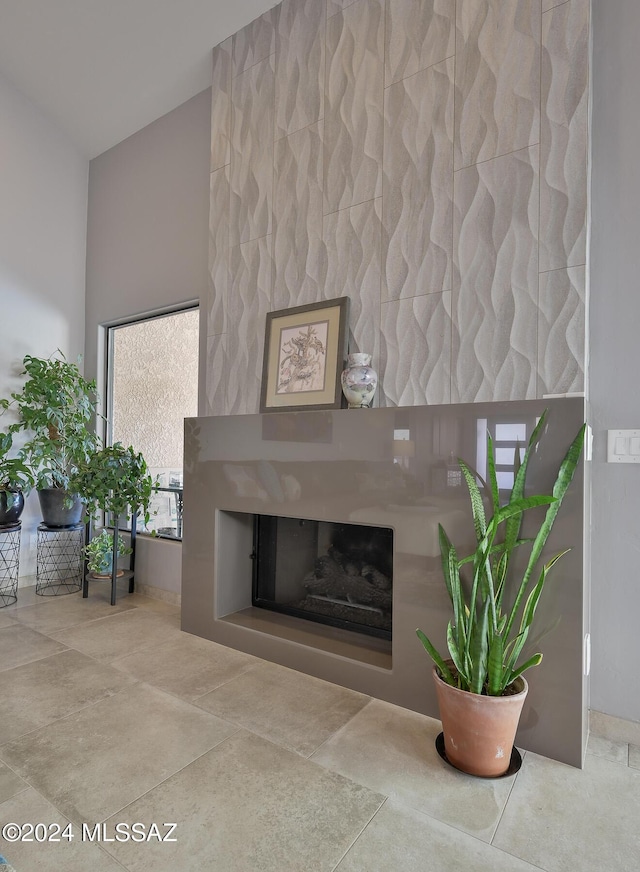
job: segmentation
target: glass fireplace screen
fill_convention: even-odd
[[[393,554],[393,531],[388,528],[261,515],[256,515],[254,521],[254,540],[253,605],[356,631],[390,639],[392,622]]]

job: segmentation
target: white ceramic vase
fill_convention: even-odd
[[[370,365],[371,355],[367,353],[350,353],[348,357],[348,365],[341,375],[342,390],[348,404],[348,408],[369,408],[372,404],[378,381],[377,373]]]

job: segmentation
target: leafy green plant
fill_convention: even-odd
[[[22,460],[32,470],[38,489],[50,487],[68,489],[70,477],[81,463],[85,462],[99,444],[98,438],[89,425],[96,411],[96,383],[83,378],[77,365],[69,362],[59,350],[57,356],[44,359],[26,355],[23,362],[26,379],[22,391],[11,393],[12,401],[2,400],[0,406],[5,409],[15,405],[20,420],[9,427],[10,432],[25,430],[31,434],[20,452]]]
[[[476,538],[476,547],[472,555],[460,560],[443,527],[439,525],[440,550],[445,584],[453,607],[453,618],[448,625],[446,641],[453,669],[419,628],[416,632],[425,649],[434,662],[442,679],[448,684],[473,693],[502,696],[519,675],[542,661],[542,654],[537,653],[523,663],[519,661],[531,627],[541,595],[551,569],[567,551],[560,552],[545,563],[537,574],[539,561],[564,497],[575,473],[584,441],[585,425],[579,431],[561,463],[551,495],[525,496],[526,475],[531,454],[541,437],[547,417],[546,410],[532,434],[524,456],[520,462],[520,448],[516,447],[514,483],[508,503],[500,507],[493,443],[489,435],[487,445],[487,466],[492,515],[487,519],[481,492],[477,482],[480,477],[462,460],[458,461],[469,491]],[[523,515],[528,509],[547,504],[548,508],[536,535],[530,539],[519,539]],[[514,552],[525,544],[531,546],[528,560],[512,603],[508,599],[515,588],[508,574]],[[467,581],[461,576],[461,569],[468,564],[471,578]]]
[[[114,535],[106,529],[102,529],[100,533],[92,538],[88,544],[84,547],[84,553],[87,559],[87,565],[90,571],[97,574],[105,574],[111,572],[114,539]],[[117,546],[118,556],[128,555],[132,553],[132,548],[128,546],[122,536],[118,534]]]
[[[117,517],[132,510],[141,512],[146,526],[150,519],[150,504],[156,484],[149,473],[143,455],[130,446],[125,447],[120,443],[115,443],[92,453],[79,467],[70,480],[70,486],[86,500],[89,513],[95,515],[100,509]]]
[[[13,444],[12,433],[0,433],[0,490],[11,491],[19,491],[26,495],[34,485],[34,479],[30,469],[19,456],[12,458],[8,456]]]

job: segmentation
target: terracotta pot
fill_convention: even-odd
[[[494,697],[471,693],[451,686],[442,680],[434,666],[433,672],[443,730],[446,757],[452,765],[469,774],[484,777],[497,777],[503,775],[509,768],[513,746],[521,712],[528,690],[527,681],[521,677],[514,682],[517,692],[509,696]]]

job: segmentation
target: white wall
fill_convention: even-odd
[[[640,307],[638,249],[640,234],[640,172],[637,151],[640,138],[640,55],[637,48],[637,35],[640,30],[640,4],[635,0],[593,0],[593,142],[590,353],[590,390],[594,430],[592,536],[592,660],[591,709],[640,722],[640,695],[638,691],[640,588],[640,466],[606,464],[606,431],[611,428],[640,428],[640,404],[638,392]]]
[[[59,347],[72,362],[84,349],[84,298],[88,160],[36,107],[0,75],[0,397],[21,386],[21,361],[26,353],[45,358]],[[35,573],[35,528],[40,519],[37,497],[34,492],[28,499],[23,519],[22,548],[20,571],[21,576]]]
[[[189,301],[204,299],[207,292],[211,90],[207,89],[95,159],[90,163],[87,244],[86,333],[86,372],[92,376],[100,374],[103,363],[100,352],[101,325],[160,310]],[[180,545],[172,543],[171,560],[158,559],[152,548],[160,554],[169,553],[159,540],[143,544],[137,557],[137,574],[139,582],[176,592],[180,590]],[[201,342],[200,365],[205,365]]]

